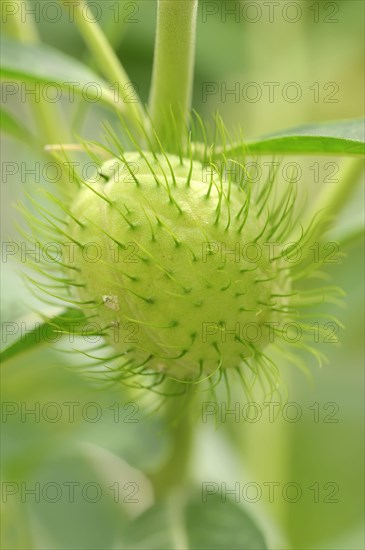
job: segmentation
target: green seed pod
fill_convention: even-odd
[[[238,367],[249,358],[258,356],[268,344],[273,326],[283,320],[291,289],[290,273],[282,258],[271,258],[266,243],[268,232],[274,230],[268,219],[251,200],[249,191],[216,170],[206,168],[199,162],[170,155],[134,152],[124,154],[123,159],[113,159],[102,166],[100,181],[83,187],[73,202],[67,232],[78,245],[71,268],[77,285],[77,297],[106,331],[108,341],[127,362],[131,370],[143,366],[181,380],[199,379],[220,369]]]

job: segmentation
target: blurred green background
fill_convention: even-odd
[[[8,549],[117,548],[125,526],[152,503],[151,485],[141,471],[149,472],[164,461],[170,444],[160,416],[145,416],[143,401],[135,411],[134,398],[123,386],[104,387],[81,375],[77,368],[82,358],[44,347],[9,362],[2,369],[3,424],[2,429],[2,474],[10,494],[6,497],[2,547]],[[347,327],[339,333],[341,345],[321,344],[330,361],[320,370],[310,361],[311,382],[289,362],[282,365],[289,397],[303,411],[299,422],[286,422],[280,417],[272,423],[264,413],[260,422],[229,422],[215,431],[214,423],[197,421],[194,480],[233,483],[280,483],[272,503],[265,492],[258,503],[242,503],[263,529],[270,548],[321,549],[363,549],[364,481],[363,429],[364,407],[363,378],[363,283],[364,277],[363,244],[358,231],[362,221],[363,192],[359,189],[326,240],[342,240],[341,251],[345,253],[340,265],[328,266],[332,279],[347,292],[345,309],[330,306],[332,311]],[[362,116],[364,96],[363,54],[364,26],[364,2],[354,0],[331,2],[302,0],[295,2],[200,2],[193,107],[206,119],[218,109],[229,129],[241,126],[246,137],[254,137],[304,123]],[[152,65],[156,10],[155,0],[126,2],[98,1],[102,15],[101,22],[143,100],[147,101]],[[3,323],[25,318],[37,303],[17,275],[18,265],[3,262],[2,298]],[[64,16],[54,24],[40,16],[39,29],[43,42],[88,63],[90,58],[76,28]],[[69,104],[66,97],[61,105],[65,118],[83,138],[102,139],[101,122],[114,116],[99,104]],[[2,241],[9,242],[18,238],[14,223],[21,218],[11,206],[17,200],[23,202],[32,185],[15,175],[3,181]],[[340,163],[339,158],[290,158],[303,169],[299,187],[309,204],[326,183],[327,162]],[[3,162],[25,162],[29,167],[45,159],[21,142],[2,136]],[[59,501],[52,503],[52,486],[48,498],[22,498],[24,491],[39,483],[41,487],[50,482],[61,485],[71,481],[79,483],[75,491],[75,502],[70,504],[66,488]],[[6,105],[35,132],[37,124],[28,108],[15,97]],[[281,489],[286,483],[297,483],[304,493],[298,502],[286,502]],[[103,493],[98,503],[85,500],[80,493],[87,483],[96,483]],[[302,97],[294,103],[285,98],[285,93],[294,94],[286,85],[294,82]],[[22,415],[24,408],[39,407],[40,416]],[[240,97],[222,95],[223,88],[239,90]],[[78,402],[73,422],[69,416],[69,402]],[[138,502],[128,502],[135,483],[138,488]],[[118,504],[111,486],[116,483],[122,489]],[[314,181],[313,162],[319,162],[319,182]],[[114,18],[117,8],[127,22],[116,24]],[[272,102],[269,96],[268,82],[276,83]],[[213,84],[214,93],[204,96],[207,83]],[[263,94],[256,102],[251,100],[256,89]],[[61,409],[61,417],[53,422],[48,419]],[[335,487],[334,503],[325,501]],[[335,422],[325,421],[333,409]],[[101,418],[90,421],[96,410]]]

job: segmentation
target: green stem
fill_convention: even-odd
[[[58,144],[67,141],[69,133],[64,122],[64,118],[59,111],[58,113],[55,105],[51,105],[42,98],[38,101],[32,100],[32,109],[35,115],[36,121],[36,125],[40,130],[40,144],[42,147],[47,144]],[[8,22],[11,34],[18,40],[24,43],[37,43],[40,41],[36,26],[33,20],[27,16],[25,24],[21,19],[21,14],[24,12],[25,2],[21,0],[14,0],[19,4],[18,8]]]
[[[186,132],[186,126],[191,106],[195,52],[195,41],[198,0],[159,0],[158,5],[156,39],[152,80],[149,103],[149,108],[153,126],[163,145],[172,150],[171,137],[175,138],[175,144],[181,140]]]
[[[166,429],[170,430],[171,438],[171,451],[168,459],[161,470],[154,473],[150,476],[154,489],[156,498],[160,499],[168,495],[172,490],[183,486],[188,479],[190,466],[190,459],[193,441],[194,425],[194,419],[193,415],[195,399],[194,398],[194,388],[190,388],[183,396],[175,396],[168,397],[165,406]],[[171,391],[171,387],[181,391],[181,384],[175,384],[168,389]]]
[[[101,28],[97,22],[86,19],[85,12],[88,8],[86,0],[79,0],[75,5],[74,15],[76,24],[96,63],[101,71],[111,84],[117,86],[117,95],[123,102],[126,109],[126,112],[133,121],[138,123],[143,124],[145,120],[145,113],[133,84],[130,80],[111,45],[108,41]],[[89,9],[87,13],[91,13]]]

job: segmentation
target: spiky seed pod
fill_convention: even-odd
[[[275,175],[265,182],[252,184],[243,146],[240,152],[241,164],[231,158],[225,144],[231,141],[221,120],[217,120],[214,135],[210,136],[204,123],[198,118],[200,131],[196,132],[194,120],[184,148],[177,147],[180,156],[167,155],[156,137],[160,152],[143,152],[122,120],[132,152],[128,152],[111,129],[105,135],[115,152],[100,144],[84,143],[82,147],[99,166],[98,177],[86,180],[72,170],[69,185],[49,191],[40,190],[42,197],[28,196],[33,212],[20,206],[31,231],[20,230],[28,246],[41,248],[40,260],[26,259],[39,276],[27,275],[34,293],[44,302],[60,306],[69,305],[70,319],[62,323],[61,332],[71,331],[71,342],[78,333],[85,340],[75,347],[85,355],[80,368],[100,380],[119,381],[137,389],[150,389],[163,395],[183,393],[194,383],[210,389],[215,400],[215,387],[223,376],[229,395],[231,372],[234,381],[241,384],[247,397],[252,398],[253,383],[257,380],[266,400],[275,394],[281,399],[281,373],[277,363],[282,351],[291,363],[307,371],[306,365],[297,351],[310,352],[321,366],[326,357],[314,346],[313,322],[320,332],[318,317],[342,326],[335,316],[316,313],[310,306],[327,303],[341,304],[342,290],[332,286],[302,289],[301,279],[324,277],[320,270],[324,258],[314,259],[309,252],[321,229],[321,212],[305,225],[301,221],[303,212],[294,182],[283,182]],[[180,381],[178,389],[166,390],[170,383],[166,378]],[[94,345],[84,335],[95,335]]]
[[[71,267],[79,298],[103,327],[108,327],[107,338],[120,354],[126,357],[132,370],[143,365],[181,380],[201,378],[217,370],[237,367],[250,357],[256,356],[268,345],[271,329],[284,319],[291,288],[290,274],[282,258],[269,258],[269,248],[265,246],[265,237],[271,228],[266,215],[260,213],[250,199],[250,193],[241,186],[231,182],[229,176],[214,169],[207,171],[202,163],[170,155],[133,152],[107,162],[102,168],[100,182],[86,186],[79,193],[73,203],[67,232],[78,245]],[[93,258],[87,252],[94,245]]]

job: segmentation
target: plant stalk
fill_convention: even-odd
[[[138,124],[145,124],[145,113],[137,94],[134,85],[130,80],[115,52],[99,25],[96,21],[92,21],[85,17],[86,13],[90,13],[86,0],[79,0],[75,5],[74,16],[76,24],[84,40],[93,56],[93,58],[99,69],[112,85],[116,86],[116,97],[124,104],[127,116],[134,122]]]
[[[156,37],[152,81],[149,102],[149,111],[153,128],[162,144],[167,149],[176,151],[184,136],[191,107],[195,53],[196,25],[197,19],[198,0],[158,0]]]
[[[165,404],[164,413],[166,421],[166,427],[169,431],[171,436],[171,452],[164,466],[158,471],[150,475],[154,489],[156,500],[160,500],[179,487],[183,487],[188,479],[190,467],[190,460],[193,443],[194,428],[195,392],[195,388],[191,387],[183,396],[174,396],[168,397]],[[170,392],[172,387],[180,389],[181,385],[176,384],[170,385]]]

